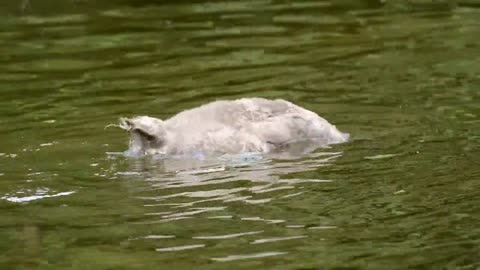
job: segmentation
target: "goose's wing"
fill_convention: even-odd
[[[287,113],[279,115],[273,116],[263,120],[251,123],[250,127],[252,132],[256,134],[264,141],[275,146],[284,145],[309,139],[311,132],[312,120],[295,113]]]
[[[262,140],[275,146],[289,144],[304,141],[312,141],[320,145],[335,143],[339,143],[347,141],[349,136],[341,132],[333,125],[323,118],[311,111],[307,110],[287,101],[281,100],[254,100],[251,111],[250,124],[245,126],[250,127],[252,132],[258,135]]]

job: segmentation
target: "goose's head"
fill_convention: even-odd
[[[163,153],[166,142],[166,133],[163,121],[156,118],[145,116],[139,116],[132,118],[120,118],[119,127],[129,132],[130,136],[129,149],[129,153],[135,155]]]

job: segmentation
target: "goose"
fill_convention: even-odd
[[[183,111],[166,120],[156,118],[148,116],[138,116],[130,118],[121,117],[118,126],[128,132],[130,137],[128,153],[132,155],[153,155],[157,154],[172,155],[188,155],[197,153],[210,154],[239,154],[247,152],[272,153],[286,150],[289,146],[300,142],[309,144],[316,148],[348,141],[349,134],[340,132],[336,127],[315,113],[282,99],[273,100],[262,98],[242,98],[234,100],[219,100],[191,109]]]

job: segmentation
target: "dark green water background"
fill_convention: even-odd
[[[313,1],[136,1],[132,0],[94,1],[86,0],[18,1],[3,0],[0,15],[0,269],[408,269],[480,269],[480,1],[375,1],[371,0]],[[207,166],[193,161],[162,161],[147,159],[130,159],[106,153],[126,150],[127,135],[116,129],[103,129],[119,117],[144,114],[163,118],[212,100],[250,96],[285,98],[314,111],[352,135],[352,141],[294,160],[264,160],[244,165],[220,164]]]

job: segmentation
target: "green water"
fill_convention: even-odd
[[[0,269],[206,269],[480,269],[480,2],[476,1],[314,1],[132,1],[7,1],[0,10],[0,211]],[[213,100],[252,96],[285,98],[321,115],[352,136],[352,141],[293,160],[265,160],[207,165],[192,161],[166,161],[147,159],[129,159],[116,154],[127,149],[127,135],[116,129],[103,129],[121,116],[150,115],[163,118]]]

